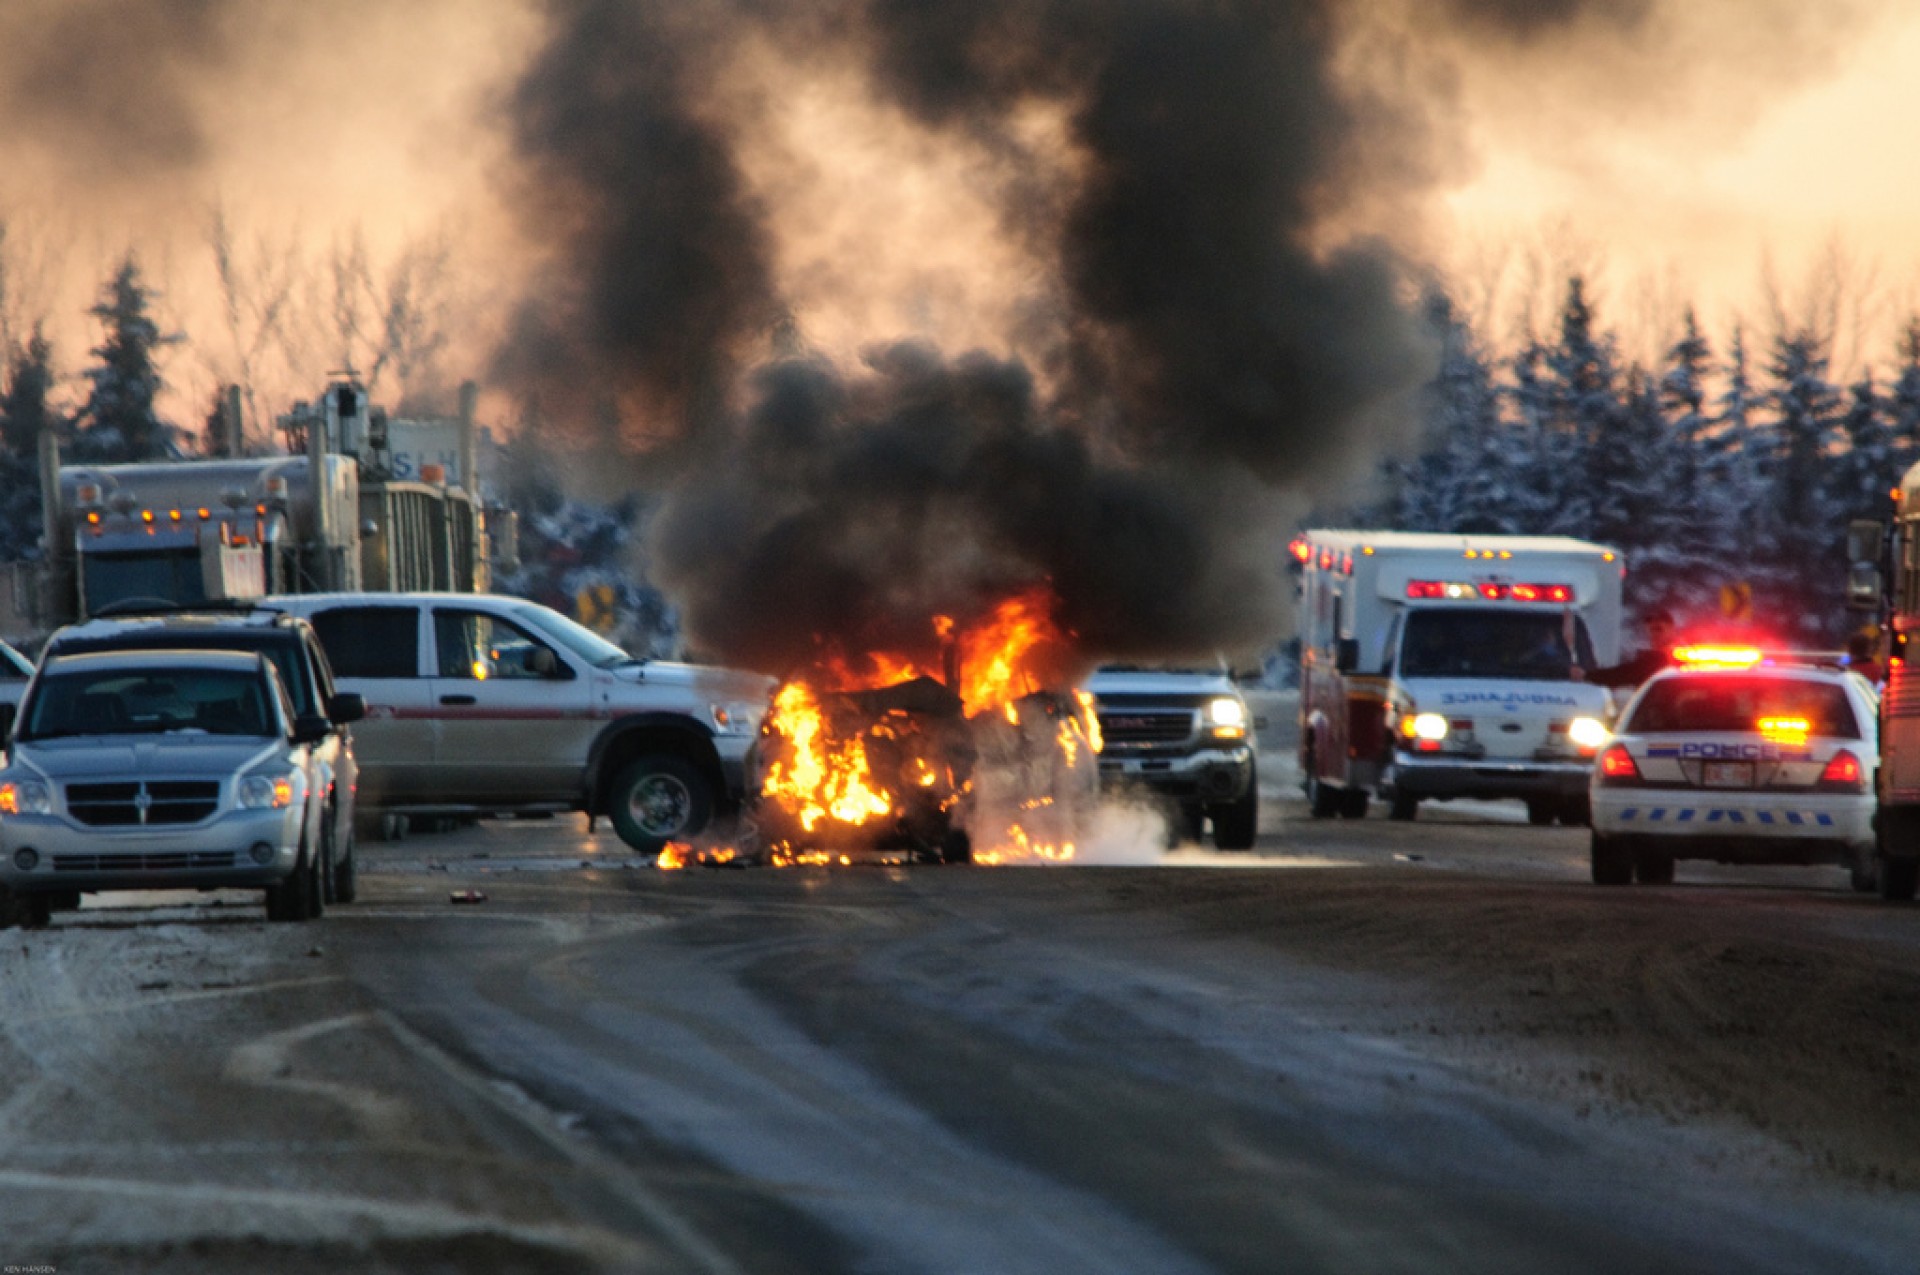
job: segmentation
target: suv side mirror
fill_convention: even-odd
[[[290,737],[295,744],[310,745],[318,743],[332,731],[332,725],[326,718],[313,715],[302,715],[295,720]]]
[[[1335,645],[1335,670],[1343,674],[1354,672],[1359,666],[1359,644],[1357,638],[1348,637],[1337,639]]]
[[[361,720],[365,717],[365,702],[362,694],[355,692],[342,692],[331,696],[326,703],[326,719],[336,725],[349,723]]]

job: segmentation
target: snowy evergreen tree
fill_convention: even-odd
[[[48,399],[53,386],[51,346],[38,326],[25,348],[14,351],[10,376],[0,401],[0,510],[0,561],[15,561],[36,551],[41,531],[41,496],[38,466],[39,437],[51,430],[58,436],[65,424]]]
[[[1900,475],[1893,448],[1893,435],[1870,369],[1849,390],[1849,402],[1841,425],[1846,447],[1823,468],[1824,496],[1842,533],[1847,522],[1854,519],[1888,520],[1894,509],[1889,492]]]
[[[1699,330],[1693,309],[1684,314],[1682,335],[1669,349],[1658,392],[1667,423],[1670,471],[1667,477],[1671,510],[1669,560],[1677,577],[1677,588],[1663,603],[1671,612],[1698,615],[1709,613],[1717,603],[1719,587],[1738,578],[1736,526],[1738,522],[1733,458],[1712,434],[1713,422],[1707,413],[1708,379],[1713,372],[1711,347]]]
[[[1503,428],[1491,370],[1470,330],[1438,291],[1428,298],[1428,315],[1440,335],[1441,359],[1435,378],[1425,389],[1422,406],[1429,446],[1421,456],[1392,470],[1398,486],[1393,525],[1412,530],[1497,533],[1510,530],[1506,498],[1508,472],[1512,459]]]
[[[1602,476],[1596,472],[1596,448],[1603,434],[1623,428],[1618,368],[1612,340],[1597,333],[1583,277],[1576,275],[1569,279],[1567,297],[1559,319],[1559,339],[1542,353],[1548,428],[1542,433],[1543,459],[1558,477],[1560,502],[1545,530],[1577,536],[1593,536],[1598,512],[1595,502],[1606,498]]]
[[[163,383],[155,360],[160,350],[182,338],[161,334],[149,313],[152,293],[141,280],[136,261],[130,254],[120,266],[100,303],[89,311],[106,329],[102,344],[91,351],[100,361],[85,372],[92,390],[81,412],[76,451],[84,459],[113,462],[153,459],[177,453],[172,440],[174,429],[156,416],[155,403]]]
[[[1840,433],[1841,393],[1827,378],[1828,361],[1823,340],[1815,332],[1782,333],[1775,339],[1767,370],[1771,384],[1766,397],[1774,419],[1761,454],[1761,476],[1771,499],[1755,513],[1761,528],[1758,562],[1777,604],[1769,610],[1784,620],[1796,616],[1804,637],[1817,640],[1831,628],[1830,615],[1839,601],[1833,555],[1825,550],[1844,543],[1844,521],[1828,501],[1821,474],[1837,448]]]
[[[1897,345],[1898,364],[1887,397],[1886,407],[1891,462],[1898,477],[1920,459],[1920,315],[1908,318]]]

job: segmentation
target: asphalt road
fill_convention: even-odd
[[[1911,1271],[1920,1248],[1920,1125],[1912,1067],[1920,1030],[1920,912],[1850,895],[1838,869],[1683,870],[1675,887],[1599,891],[1586,882],[1583,832],[1526,827],[1516,805],[1425,810],[1419,823],[1311,821],[1297,801],[1274,800],[1254,855],[1181,849],[1154,866],[1003,869],[900,866],[660,872],[576,820],[488,823],[454,834],[368,847],[362,901],[310,926],[265,925],[249,896],[130,896],[57,917],[51,931],[0,935],[0,1265],[78,1271],[1262,1272]]]

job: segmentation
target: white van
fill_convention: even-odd
[[[1569,538],[1326,530],[1307,532],[1290,547],[1301,572],[1301,766],[1314,816],[1361,817],[1376,794],[1389,803],[1391,818],[1413,819],[1421,800],[1462,797],[1522,799],[1534,823],[1588,821],[1587,776],[1613,707],[1607,689],[1584,681],[1584,671],[1619,661],[1624,557],[1614,548]]]

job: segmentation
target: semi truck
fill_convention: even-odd
[[[1533,823],[1586,823],[1590,761],[1604,739],[1613,706],[1607,689],[1584,680],[1586,672],[1618,661],[1625,559],[1616,548],[1575,539],[1358,530],[1312,530],[1295,539],[1289,550],[1299,572],[1300,660],[1300,767],[1313,816],[1362,818],[1375,797],[1387,802],[1392,819],[1414,819],[1421,801],[1460,798],[1521,799]]]
[[[33,563],[9,564],[7,589],[0,589],[0,626],[10,638],[29,640],[114,606],[142,602],[182,605],[246,601],[273,593],[425,589],[472,593],[488,583],[485,522],[477,499],[430,466],[417,481],[396,481],[385,464],[384,416],[359,384],[345,379],[330,386],[323,397],[280,418],[282,430],[301,442],[301,454],[63,467],[52,435],[42,439],[43,556]],[[230,392],[226,403],[231,449],[237,453],[238,394]],[[461,416],[471,434],[471,394],[467,394]]]
[[[1909,469],[1894,490],[1895,510],[1891,526],[1872,520],[1852,522],[1848,532],[1847,606],[1856,613],[1873,613],[1879,622],[1882,683],[1879,702],[1878,763],[1875,768],[1875,829],[1877,886],[1880,896],[1887,901],[1911,901],[1920,890],[1920,675],[1913,662],[1920,654],[1913,641],[1920,632],[1920,463]]]

